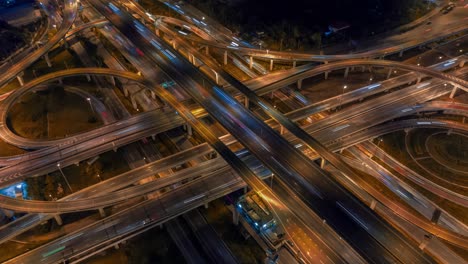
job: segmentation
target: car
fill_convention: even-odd
[[[431,25],[432,23],[433,22],[429,21],[425,24],[427,25]]]

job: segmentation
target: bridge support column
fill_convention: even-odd
[[[422,76],[418,76],[416,83],[417,84],[419,84],[421,81],[422,80]]]
[[[328,78],[329,71],[326,71],[324,74],[324,79],[327,80]]]
[[[372,210],[376,210],[375,209],[377,202],[374,198],[371,202],[370,207]]]
[[[186,126],[187,134],[190,138],[191,137],[193,133],[192,128],[190,124],[187,124]]]
[[[99,210],[100,215],[102,218],[106,217],[106,214],[103,208],[102,208],[97,209]]]
[[[344,75],[344,78],[347,78],[349,73],[349,67],[346,67]]]
[[[205,46],[205,54],[208,55],[209,55],[209,47],[207,46]]]
[[[284,133],[284,126],[282,125],[280,125],[280,135],[283,135]]]
[[[436,208],[433,213],[432,215],[431,222],[435,224],[437,224],[438,220],[439,221],[442,211],[438,208]]]
[[[120,244],[116,244],[115,243],[114,248],[118,250],[120,248],[119,245]]]
[[[24,84],[24,82],[23,75],[24,77],[24,72],[21,72],[16,76],[18,81],[20,85],[21,86],[25,85]]]
[[[58,225],[62,225],[63,223],[61,216],[59,214],[55,214],[57,215],[54,215],[54,217]]]
[[[208,209],[208,203],[205,203],[204,205],[205,209]]]
[[[463,61],[460,61],[459,65],[460,69],[462,67],[464,67],[465,61],[466,60],[461,60]]]
[[[391,75],[393,69],[391,68],[390,68],[387,75],[386,79],[389,79]]]
[[[361,66],[361,72],[365,72],[366,68],[365,66]]]
[[[224,51],[224,54],[223,59],[224,65],[227,65],[228,61],[228,55],[227,51]]]
[[[156,99],[156,95],[154,91],[152,90],[150,91],[152,99],[155,100]]]
[[[272,60],[270,60],[270,69],[268,70],[273,71],[273,67],[274,61]]]
[[[174,40],[172,40],[172,45],[175,50],[176,50],[176,41]]]
[[[154,134],[152,134],[151,137],[154,142],[156,139],[156,135]]]
[[[233,224],[237,226],[239,223],[239,217],[240,215],[236,208],[234,208],[233,213]]]
[[[125,97],[128,97],[129,96],[129,92],[127,88],[123,87],[123,89]]]
[[[249,100],[247,96],[245,96],[244,99],[244,104],[245,108],[249,109]]]
[[[253,67],[253,58],[254,57],[250,56],[249,61],[249,68],[252,69]]]
[[[62,78],[59,78],[58,80],[59,84],[63,84],[63,82]]]
[[[401,50],[399,54],[399,57],[402,57],[403,55],[403,50]]]
[[[132,105],[135,110],[138,108],[136,101],[137,100],[135,100],[133,95],[130,96],[130,97]]]
[[[213,72],[215,73],[215,80],[216,84],[219,84],[219,74],[217,72]]]
[[[158,36],[160,36],[160,29],[158,28],[155,29],[155,34]]]
[[[320,167],[323,169],[324,168],[326,164],[326,160],[323,158],[321,158],[321,162]]]
[[[296,61],[293,61],[293,68],[296,68]]]
[[[302,89],[302,85],[303,79],[299,79],[297,82],[297,87],[298,89]]]
[[[86,77],[88,82],[92,81],[91,80],[91,78],[89,74],[87,74]]]
[[[425,236],[422,242],[420,243],[419,247],[422,251],[425,247],[426,249],[426,247],[429,243],[431,241],[432,235],[427,235],[429,236]]]
[[[52,67],[52,65],[50,59],[48,55],[48,54],[47,52],[44,56],[44,60],[45,59],[48,66],[48,67]]]
[[[109,76],[110,82],[113,86],[116,86],[115,77],[113,76]]]
[[[451,129],[450,128],[447,132],[447,134],[448,136],[452,134],[453,130]]]
[[[457,86],[454,86],[451,93],[450,94],[449,98],[451,98],[452,99],[456,93],[457,89]]]

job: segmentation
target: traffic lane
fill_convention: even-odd
[[[180,64],[182,62],[178,61],[176,62]],[[204,93],[205,98],[206,100],[206,95]],[[136,40],[134,39],[133,39],[134,41]],[[201,92],[200,94],[202,94]],[[122,31],[122,30],[121,29],[121,31]],[[125,29],[125,31],[126,31],[126,30]],[[125,33],[125,32],[124,31],[124,33]],[[138,39],[138,38],[137,37],[137,39]]]

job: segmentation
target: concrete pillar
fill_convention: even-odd
[[[403,50],[401,50],[399,54],[399,57],[402,57],[403,55]]]
[[[233,224],[237,226],[239,223],[239,217],[240,215],[236,208],[234,208],[233,213]]]
[[[150,90],[150,93],[153,100],[155,100],[156,99],[156,95],[154,91],[152,90]]]
[[[119,245],[117,243],[116,245],[115,243],[114,248],[118,250],[119,249]]]
[[[442,212],[441,211],[439,208],[436,208],[433,213],[432,215],[431,222],[435,224],[437,224],[437,223],[439,220]]]
[[[114,86],[116,86],[115,77],[113,76],[109,76],[111,84]]]
[[[273,62],[273,60],[270,60],[270,71],[274,70],[273,69],[274,60]]]
[[[416,84],[419,84],[422,79],[421,75],[420,77],[419,75],[416,82]]]
[[[386,79],[389,79],[391,75],[393,69],[391,68],[390,68],[387,75]]]
[[[451,129],[450,128],[447,132],[447,134],[448,136],[452,134],[453,130]]]
[[[123,89],[125,97],[128,97],[129,96],[129,92],[127,88],[123,87]]]
[[[86,74],[87,81],[90,82],[91,80],[91,78],[89,74]]]
[[[188,55],[188,59],[191,64],[194,64],[192,59],[192,55],[189,51]]]
[[[377,202],[374,198],[371,202],[370,207],[372,210],[376,210],[375,209]]]
[[[450,98],[452,99],[456,93],[457,90],[457,86],[454,86],[451,93],[449,97]]]
[[[205,203],[204,205],[205,209],[208,209],[208,203]]]
[[[347,78],[349,73],[349,68],[348,66],[345,70],[344,77],[345,78]]]
[[[249,61],[249,68],[252,69],[253,67],[253,58],[254,57],[250,56]]]
[[[459,64],[460,69],[462,67],[464,67],[465,61],[466,60],[461,60]]]
[[[57,215],[54,215],[54,217],[58,225],[62,225],[63,223],[62,219],[59,214],[55,214]]]
[[[297,87],[298,89],[302,89],[302,85],[303,79],[299,79],[297,82]]]
[[[173,47],[176,51],[176,41],[174,40],[173,39],[172,44]]]
[[[323,74],[326,76],[324,77],[326,81],[328,78],[329,71],[327,71]]]
[[[152,134],[151,137],[154,142],[156,139],[156,135],[154,134]]]
[[[361,72],[365,72],[366,67],[365,66],[361,66]]]
[[[205,54],[208,55],[209,55],[209,47],[207,46],[205,46]]]
[[[159,28],[156,28],[155,30],[155,34],[158,36],[160,36],[160,32]]]
[[[297,67],[296,66],[296,61],[293,61],[293,68]]]
[[[99,209],[100,216],[104,218],[105,216],[106,218],[106,214],[103,208],[99,208],[98,211]]]
[[[48,67],[52,67],[52,65],[48,55],[48,54],[47,52],[44,56],[44,60],[45,59],[48,66]]]
[[[280,134],[283,135],[284,133],[284,126],[282,125],[280,125]]]
[[[192,133],[192,128],[190,124],[188,124],[186,125],[187,133],[189,137],[192,136],[193,132]]]
[[[245,96],[244,100],[244,104],[245,108],[247,108],[248,110],[249,106],[249,100],[247,96]]]
[[[321,162],[320,167],[323,169],[324,168],[326,164],[326,160],[323,158],[321,158]]]
[[[213,72],[215,73],[215,80],[216,84],[219,84],[219,74],[217,72]]]
[[[59,84],[63,84],[63,82],[62,78],[59,78],[58,80]]]
[[[224,57],[223,55],[224,59],[224,65],[227,65],[228,61],[228,55],[227,51],[224,51]]]
[[[429,243],[431,241],[432,235],[428,235],[430,236],[424,236],[424,238],[422,242],[421,243],[420,245],[419,243],[419,249],[423,250]]]
[[[18,81],[21,87],[22,86],[24,85],[24,80],[23,78],[24,72],[21,72],[16,76]]]
[[[132,105],[135,110],[138,108],[136,101],[137,100],[135,100],[133,95],[130,96],[130,97]]]

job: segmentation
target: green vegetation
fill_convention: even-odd
[[[102,125],[101,121],[97,121],[94,113],[85,99],[77,95],[65,92],[63,87],[58,85],[49,85],[48,89],[39,91],[35,93],[29,93],[20,98],[19,102],[13,105],[9,112],[8,121],[10,126],[18,135],[29,138],[38,139],[55,139],[82,132],[87,131]],[[73,122],[73,126],[69,125]]]

